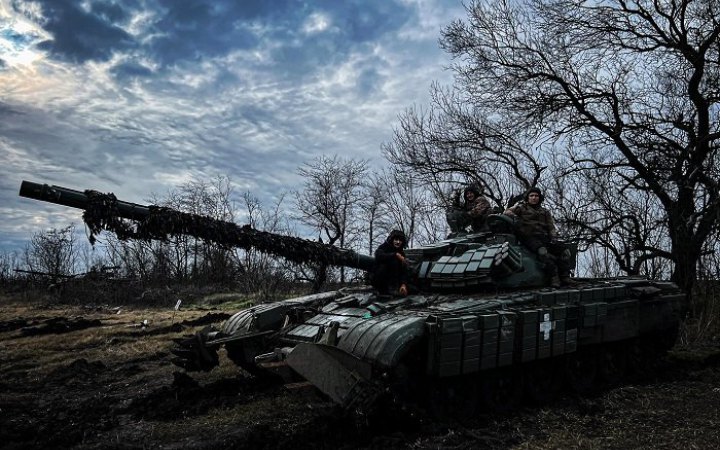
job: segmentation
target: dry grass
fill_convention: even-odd
[[[19,304],[5,299],[0,310],[0,321],[8,321],[25,318],[32,327],[36,318],[53,317],[96,319],[101,320],[102,326],[59,334],[46,334],[23,336],[16,331],[0,333],[0,353],[6,356],[1,359],[12,363],[32,376],[46,375],[59,367],[67,364],[69,355],[76,359],[84,358],[89,361],[100,361],[110,359],[117,363],[122,363],[142,359],[155,355],[167,353],[172,338],[180,337],[188,331],[153,334],[150,331],[184,321],[196,319],[208,313],[207,309],[182,309],[178,311],[163,309],[143,309],[96,307],[91,308],[74,305],[54,305],[49,307],[37,302]],[[143,321],[147,321],[147,326],[143,326]]]
[[[0,322],[9,323],[19,318],[37,324],[54,317],[98,319],[102,325],[62,334],[23,336],[18,329],[0,332],[0,441],[12,448],[72,447],[77,448],[421,448],[564,449],[636,449],[717,448],[720,444],[720,348],[705,346],[699,351],[680,345],[654,378],[642,383],[624,385],[589,398],[564,397],[550,406],[539,408],[526,407],[509,415],[482,414],[457,422],[394,414],[377,429],[366,429],[338,415],[336,410],[321,398],[260,384],[246,377],[221,353],[220,366],[208,373],[192,373],[196,387],[177,387],[169,349],[171,340],[203,327],[187,327],[179,332],[168,329],[171,324],[200,318],[212,312],[234,313],[236,305],[248,299],[218,294],[201,304],[185,305],[177,312],[168,307],[62,305],[58,303],[20,302],[16,299],[0,298]]]
[[[720,286],[717,282],[704,280],[697,283],[692,298],[692,303],[689,309],[688,316],[681,326],[678,344],[685,348],[691,348],[709,345],[713,346],[720,341]]]

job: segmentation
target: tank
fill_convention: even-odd
[[[573,285],[556,288],[549,287],[540,260],[517,240],[511,218],[493,214],[487,220],[488,230],[476,233],[456,233],[439,242],[406,250],[412,273],[408,296],[381,295],[370,286],[351,287],[251,306],[232,315],[228,320],[172,343],[173,363],[187,371],[210,371],[219,364],[219,350],[247,373],[291,383],[307,381],[343,408],[364,413],[386,402],[418,404],[439,412],[470,413],[483,404],[495,410],[511,409],[524,397],[534,402],[548,402],[565,386],[581,393],[622,379],[629,370],[645,367],[673,346],[686,296],[674,283],[640,278],[574,279]],[[303,239],[266,232],[169,209],[119,201],[112,195],[23,181],[19,195],[81,209],[92,236],[105,229],[125,238],[162,239],[175,234],[186,234],[230,246],[253,248],[298,262],[314,262],[372,271],[374,257]]]

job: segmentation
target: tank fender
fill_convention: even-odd
[[[426,333],[426,321],[424,317],[389,314],[379,316],[356,322],[347,329],[338,343],[338,348],[363,360],[383,368],[391,368],[396,366],[409,349],[421,339]]]
[[[343,295],[340,291],[331,291],[323,293],[310,295],[277,302],[257,305],[238,312],[224,322],[221,329],[223,335],[228,336],[239,334],[246,334],[250,332],[260,332],[268,330],[279,330],[287,314],[292,308],[300,306],[308,306],[323,305]]]

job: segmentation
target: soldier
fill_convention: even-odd
[[[505,210],[504,214],[516,218],[517,222],[517,234],[520,241],[533,252],[537,253],[540,261],[544,264],[546,273],[550,276],[552,287],[558,287],[562,284],[570,284],[569,274],[570,270],[569,262],[570,258],[570,252],[564,245],[556,240],[557,233],[553,218],[549,210],[541,206],[544,197],[540,188],[534,187],[525,192],[524,200]],[[548,256],[550,253],[554,258]]]
[[[447,220],[452,232],[466,232],[469,225],[474,233],[486,230],[486,220],[491,211],[491,207],[489,201],[480,192],[477,186],[473,185],[468,185],[463,192],[463,198],[464,202],[461,206],[460,197],[460,191],[456,191],[452,206],[446,214]]]
[[[376,262],[372,278],[372,284],[380,293],[384,295],[388,294],[405,296],[408,292],[407,287],[407,262],[405,258],[404,248],[406,247],[407,241],[405,234],[399,230],[393,230],[382,244],[377,249],[374,254]]]

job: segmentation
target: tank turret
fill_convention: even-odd
[[[175,364],[189,371],[210,370],[220,362],[218,351],[222,346],[231,360],[250,373],[293,381],[303,377],[340,405],[355,410],[366,410],[382,399],[418,402],[443,411],[470,411],[480,403],[502,410],[512,406],[523,394],[535,401],[545,401],[564,386],[581,391],[598,384],[616,381],[631,367],[642,367],[645,359],[657,357],[674,344],[685,294],[673,283],[636,278],[578,279],[572,286],[549,288],[541,261],[517,239],[511,218],[492,214],[487,220],[488,230],[476,233],[454,233],[452,237],[433,244],[406,250],[412,271],[410,296],[381,295],[371,287],[351,287],[253,306],[238,312],[217,327],[210,327],[174,343]],[[169,209],[119,201],[113,195],[24,182],[19,195],[86,210],[83,216],[93,235],[105,229],[123,238],[162,239],[175,234],[187,234],[228,246],[253,248],[298,262],[314,262],[373,270],[374,258],[308,240],[274,234]]]

